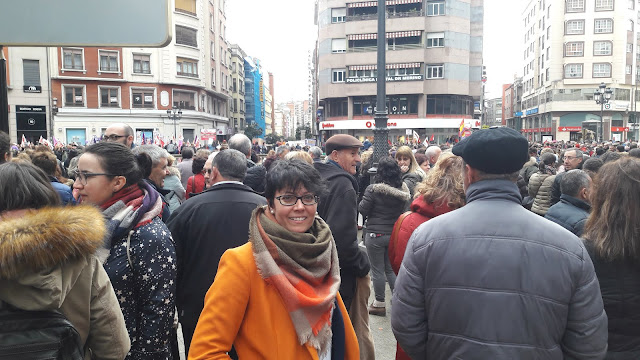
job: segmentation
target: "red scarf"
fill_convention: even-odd
[[[142,204],[144,196],[143,190],[136,184],[135,184],[120,190],[117,192],[105,203],[101,205],[102,210],[105,210],[117,202],[122,200],[126,206],[132,206],[134,211],[138,209]]]

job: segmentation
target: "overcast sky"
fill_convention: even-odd
[[[304,100],[308,98],[308,57],[315,45],[317,30],[314,24],[314,0],[227,0],[227,37],[230,42],[239,44],[248,55],[259,58],[262,62],[264,69],[274,74],[275,99],[276,103],[292,100]],[[521,75],[522,49],[521,32],[521,3],[528,0],[485,0],[484,39],[484,61],[487,71],[486,98],[500,97],[502,84],[512,83],[515,73]]]

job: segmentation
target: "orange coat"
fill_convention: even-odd
[[[222,256],[216,277],[205,298],[204,306],[195,331],[188,356],[189,360],[214,359],[229,359],[227,353],[234,344],[239,359],[287,359],[296,360],[311,359],[318,360],[319,356],[315,348],[307,345],[300,345],[293,323],[276,288],[266,283],[260,276],[255,263],[251,243],[228,250]],[[359,351],[357,339],[342,299],[338,293],[338,307],[334,311],[340,311],[344,320],[345,334],[345,360],[359,360]]]

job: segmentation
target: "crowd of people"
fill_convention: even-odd
[[[127,124],[112,124],[100,142],[87,146],[15,148],[6,133],[0,132],[0,311],[6,307],[23,311],[58,311],[76,328],[84,359],[179,359],[178,337],[182,337],[188,359],[375,359],[375,349],[368,316],[389,316],[397,344],[396,359],[640,359],[640,230],[635,221],[640,212],[640,150],[635,143],[530,142],[514,130],[503,128],[480,130],[454,144],[398,144],[376,160],[372,143],[344,134],[332,135],[322,147],[291,148],[283,144],[268,152],[241,133],[233,136],[218,149],[170,148],[134,144],[133,130]],[[393,299],[384,296],[388,285]]]

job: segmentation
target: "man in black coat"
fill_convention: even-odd
[[[562,226],[579,237],[582,235],[591,208],[588,199],[592,181],[589,175],[583,170],[576,169],[565,172],[561,182],[561,188],[562,194],[559,202],[549,208],[548,211],[544,217]]]
[[[258,207],[267,204],[266,199],[241,182],[247,171],[245,155],[235,150],[230,149],[220,152],[212,159],[211,179],[212,187],[182,204],[175,212],[167,224],[175,242],[178,268],[176,301],[187,354],[199,316],[204,304],[204,298],[215,277],[221,256],[227,249],[240,246],[248,241],[249,223],[252,211]]]
[[[337,247],[340,266],[341,279],[340,292],[347,310],[349,312],[356,288],[356,279],[366,277],[371,269],[367,256],[357,245],[357,201],[358,185],[354,177],[356,170],[357,163],[360,162],[359,149],[362,144],[355,138],[349,135],[339,134],[331,137],[326,143],[327,163],[314,163],[314,166],[328,183],[329,192],[319,200],[318,213],[330,227]]]

